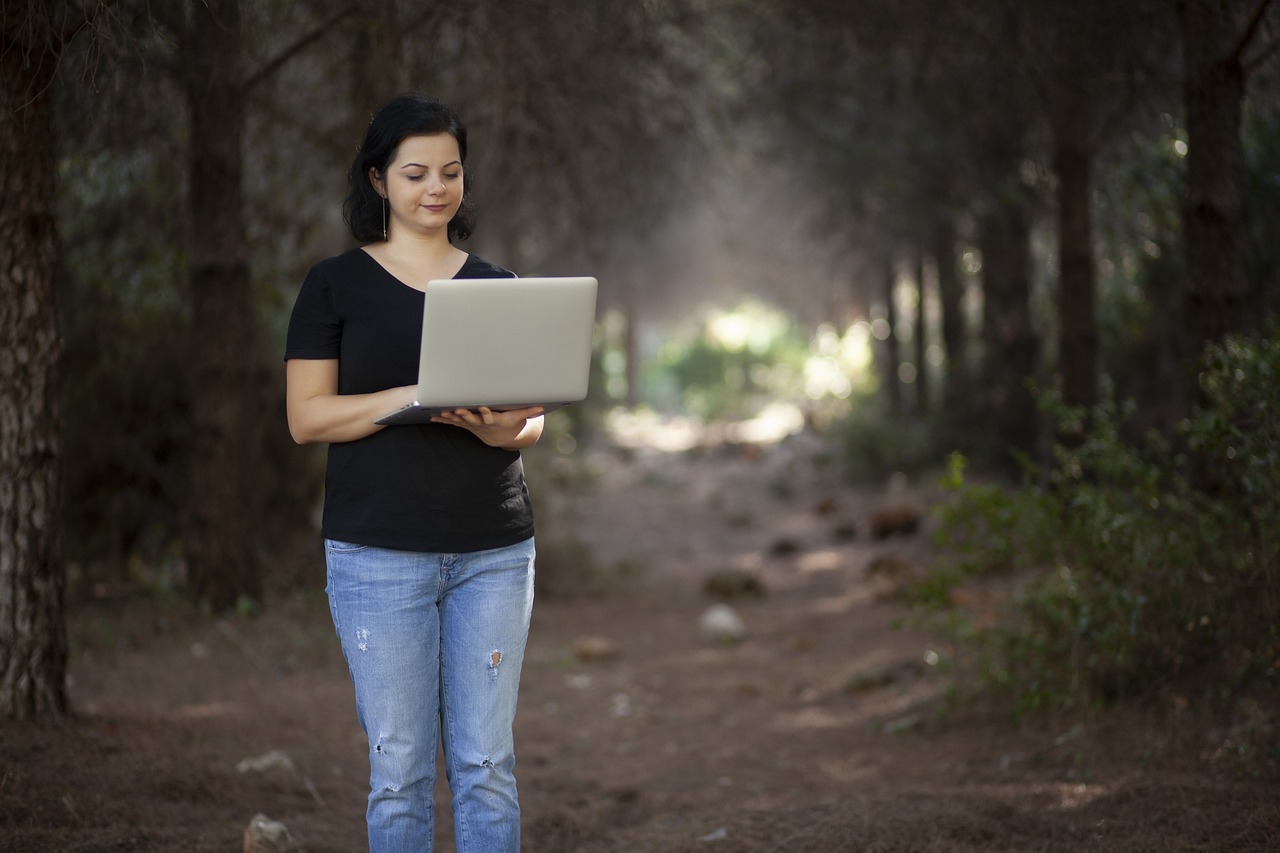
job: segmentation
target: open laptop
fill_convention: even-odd
[[[549,411],[583,400],[588,389],[597,288],[595,277],[537,277],[433,280],[426,285],[416,402],[377,419],[378,424],[423,424],[444,410],[485,406],[496,411],[538,405]]]

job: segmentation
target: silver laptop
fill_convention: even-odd
[[[442,411],[483,406],[496,410],[541,406],[548,412],[585,399],[588,388],[597,287],[595,277],[547,277],[539,278],[455,279],[429,281],[425,290],[423,325],[416,401],[377,420],[379,424],[423,424]]]

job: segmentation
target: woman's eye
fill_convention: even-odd
[[[423,179],[424,175],[410,175],[405,177],[412,182],[417,182]]]
[[[445,175],[446,178],[451,179],[456,179],[460,177],[460,173],[450,173]]]

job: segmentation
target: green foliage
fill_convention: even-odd
[[[843,453],[844,475],[849,482],[876,481],[895,473],[916,473],[936,465],[934,432],[929,423],[923,419],[906,417],[889,412],[883,394],[867,394],[855,399],[850,413],[837,425]]]
[[[1038,563],[1047,559],[1044,530],[1046,497],[1037,489],[1029,487],[1017,494],[998,484],[965,481],[967,459],[958,452],[948,457],[947,470],[941,481],[942,488],[957,497],[944,504],[939,511],[940,525],[935,537],[936,544],[946,546],[955,557],[960,572],[956,579],[994,573],[1005,574],[1028,561]]]
[[[1165,686],[1183,691],[1203,689],[1206,698],[1228,699],[1280,679],[1280,535],[1280,325],[1274,324],[1264,337],[1234,338],[1209,350],[1201,377],[1204,403],[1184,426],[1187,454],[1174,454],[1169,441],[1154,434],[1139,444],[1124,437],[1130,408],[1107,400],[1088,413],[1046,400],[1064,439],[1056,445],[1046,488],[1010,491],[964,481],[962,460],[954,459],[945,484],[951,496],[942,512],[937,544],[956,549],[956,561],[925,582],[923,601],[950,607],[960,584],[993,571],[1019,570],[1019,582],[1004,619],[973,633],[988,658],[991,681],[1012,690],[1018,711],[1075,707],[1146,695]],[[1207,488],[1186,472],[1208,471]]]
[[[766,403],[797,393],[809,345],[788,315],[749,299],[733,310],[709,317],[689,336],[668,340],[645,380],[646,398],[662,398],[656,401],[707,421],[754,417]]]
[[[1204,403],[1193,422],[1192,445],[1220,467],[1215,472],[1223,487],[1242,504],[1241,508],[1259,528],[1267,528],[1279,519],[1264,512],[1280,505],[1280,390],[1280,321],[1272,321],[1266,335],[1258,339],[1231,338],[1221,345],[1209,348],[1200,382]],[[1276,538],[1269,540],[1269,553],[1276,553]]]

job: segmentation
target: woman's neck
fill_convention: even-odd
[[[426,235],[418,235],[410,233],[398,233],[393,232],[390,239],[381,245],[384,252],[406,264],[431,266],[454,259],[461,251],[452,245],[446,233]]]
[[[428,280],[451,278],[460,270],[467,257],[467,253],[455,247],[442,235],[439,239],[392,234],[391,240],[366,246],[365,250],[397,278],[414,287],[423,288]]]

